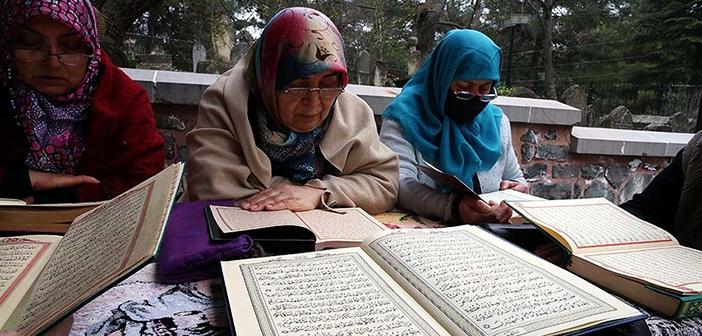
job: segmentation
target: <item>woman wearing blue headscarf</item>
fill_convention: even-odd
[[[528,189],[512,147],[509,121],[500,108],[489,102],[496,97],[501,59],[501,50],[490,38],[475,30],[454,30],[447,33],[414,76],[385,111],[381,131],[381,141],[400,155],[400,188],[398,206],[427,217],[462,223],[507,222],[511,216],[511,211],[505,204],[487,203],[455,194],[445,193],[432,179],[417,170],[416,165],[427,163],[459,178],[479,193],[485,193],[505,189],[514,189],[526,193]]]

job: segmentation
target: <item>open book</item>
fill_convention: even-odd
[[[313,331],[317,334],[456,335],[546,335],[572,332],[644,318],[639,311],[574,275],[474,226],[460,226],[450,228],[418,230],[394,230],[377,233],[367,239],[360,247],[282,256],[222,262],[223,277],[236,335],[306,335]]]
[[[0,226],[0,231],[56,233],[65,233],[73,220],[80,215],[104,203],[104,202],[69,203],[47,204],[26,204],[23,200],[0,199],[0,218],[2,218],[2,222]]]
[[[496,191],[488,193],[478,194],[457,177],[444,172],[435,167],[430,164],[426,163],[417,166],[418,170],[433,179],[435,183],[446,188],[450,191],[458,194],[462,196],[467,196],[485,201],[487,204],[491,201],[498,203],[505,201],[520,201],[545,200],[542,198],[517,191],[509,189]],[[522,218],[515,212],[509,221],[513,223],[522,223]]]
[[[94,297],[130,274],[148,261],[156,254],[183,170],[183,165],[179,163],[171,166],[160,173],[119,196],[76,218],[64,236],[25,236],[0,238],[0,330],[18,330],[21,335],[36,335],[67,316]]]
[[[630,214],[604,198],[589,199],[516,202],[506,202],[513,208],[548,234],[572,254],[568,269],[579,275],[612,291],[668,316],[677,318],[702,315],[702,251],[680,246],[671,234]]]
[[[295,235],[296,232],[303,231],[302,238],[305,232],[314,243],[314,250],[333,248],[359,246],[363,240],[373,233],[389,229],[361,208],[336,208],[335,212],[318,209],[300,212],[295,212],[288,210],[253,212],[236,207],[216,206],[210,205],[208,217],[216,223],[218,228],[224,236],[244,234],[250,235],[255,241],[257,238]]]

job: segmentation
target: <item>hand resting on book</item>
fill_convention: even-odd
[[[304,211],[319,208],[321,204],[321,198],[325,190],[307,186],[299,186],[288,184],[279,184],[259,192],[241,202],[241,208],[251,211],[270,211],[287,209],[293,211]]]
[[[493,201],[487,203],[483,200],[474,198],[467,195],[462,198],[458,204],[457,214],[459,218],[455,218],[462,223],[472,224],[491,223],[508,223],[512,215],[512,210],[505,203],[497,203]]]

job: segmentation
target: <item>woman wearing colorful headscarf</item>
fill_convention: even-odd
[[[380,140],[400,156],[400,189],[398,206],[427,217],[462,223],[484,223],[507,222],[511,216],[511,210],[504,204],[488,203],[466,196],[446,192],[429,177],[418,171],[417,164],[428,163],[444,172],[455,176],[478,193],[485,193],[505,189],[514,189],[525,193],[528,189],[512,147],[509,121],[500,108],[489,102],[496,97],[502,51],[484,34],[471,30],[453,30],[446,34],[413,77],[384,112]]]
[[[0,143],[4,151],[0,158],[0,197],[21,198],[37,203],[92,201],[109,199],[123,192],[161,170],[164,162],[163,140],[156,130],[154,116],[146,92],[112,64],[100,47],[94,9],[88,0],[46,1],[3,0],[1,4],[0,29]]]
[[[189,157],[188,190],[191,199],[238,199],[243,208],[253,211],[287,209],[298,211],[330,206],[343,207],[360,207],[372,213],[385,211],[394,205],[398,187],[397,156],[379,141],[372,111],[364,101],[344,89],[348,80],[343,41],[335,25],[322,13],[313,9],[297,7],[283,9],[270,20],[258,41],[243,59],[208,88],[201,99],[197,125],[187,136]]]

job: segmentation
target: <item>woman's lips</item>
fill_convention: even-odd
[[[52,85],[61,85],[66,84],[67,80],[61,77],[49,76],[34,76],[34,81],[41,84]]]

